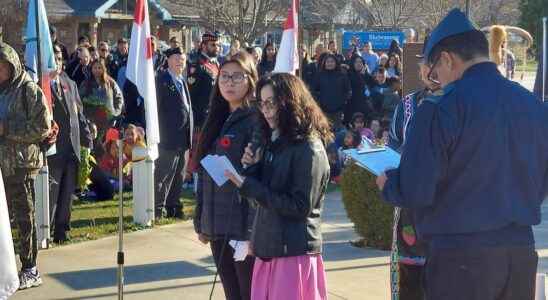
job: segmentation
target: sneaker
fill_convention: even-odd
[[[34,269],[28,269],[24,270],[21,272],[19,277],[20,283],[19,289],[22,290],[30,288],[39,286],[42,284],[42,280],[40,275],[36,268],[32,268]]]

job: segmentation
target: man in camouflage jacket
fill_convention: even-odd
[[[41,278],[36,268],[37,250],[37,240],[34,213],[34,181],[38,172],[42,165],[42,157],[39,144],[47,138],[50,131],[51,117],[48,112],[44,95],[40,89],[23,69],[15,49],[6,44],[0,42],[0,168],[2,172],[10,215],[14,219],[19,230],[20,246],[20,257],[22,268],[20,275],[20,289],[41,285]]]

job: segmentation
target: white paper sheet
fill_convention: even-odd
[[[229,179],[224,175],[225,169],[231,172],[237,176],[239,180],[243,181],[243,180],[234,167],[230,161],[226,156],[212,155],[208,155],[202,159],[201,164],[215,182],[219,187],[225,184]]]

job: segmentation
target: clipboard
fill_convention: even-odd
[[[357,164],[376,176],[380,176],[386,170],[398,168],[401,158],[400,154],[389,147],[383,147],[383,149],[365,150],[367,151],[362,150],[354,149],[345,150],[344,153],[350,156]]]

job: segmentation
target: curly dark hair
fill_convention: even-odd
[[[280,136],[287,138],[294,143],[312,137],[317,137],[323,141],[324,145],[328,145],[333,139],[333,134],[328,119],[327,119],[302,80],[294,75],[283,73],[280,73],[262,78],[257,85],[257,100],[261,102],[260,93],[265,86],[271,86],[274,94],[274,101],[278,108],[278,120]]]
[[[196,158],[198,163],[203,157],[205,157],[219,134],[224,123],[230,114],[229,105],[220,92],[219,80],[217,80],[210,96],[209,112],[202,130],[202,136],[198,144]],[[232,56],[223,63],[220,69],[229,64],[236,64],[242,68],[244,72],[248,75],[247,79],[249,86],[247,97],[243,99],[243,107],[250,107],[254,98],[253,96],[258,78],[257,70],[255,66],[254,60],[246,51],[240,51]]]

